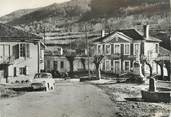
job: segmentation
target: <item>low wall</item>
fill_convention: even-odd
[[[141,92],[142,96],[142,99],[146,100],[144,101],[153,102],[161,102],[170,103],[171,101],[171,92],[169,91],[163,91],[155,92],[142,90]]]

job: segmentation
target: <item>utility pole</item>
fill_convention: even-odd
[[[43,31],[44,43],[45,45],[45,41],[46,33],[45,35],[46,31],[45,27],[43,28],[44,30]]]
[[[88,76],[90,79],[90,64],[89,66],[90,62],[90,58],[89,51],[89,46],[88,35],[88,31],[86,26],[85,24],[85,28],[86,38],[86,45],[87,49],[88,61]]]

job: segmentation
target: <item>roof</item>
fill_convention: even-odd
[[[118,30],[118,32],[120,32],[129,37],[135,40],[144,40],[144,38],[139,32],[134,29],[129,29],[125,30]]]
[[[171,51],[168,50],[160,46],[159,49],[159,53],[161,56],[164,55],[171,55]]]
[[[95,42],[101,42],[105,39],[118,32],[119,32],[133,39],[134,40],[141,40],[152,41],[157,42],[155,41],[159,42],[162,41],[156,38],[152,37],[148,38],[150,39],[145,39],[143,35],[135,29],[125,29],[123,30],[117,30],[112,33],[109,34],[94,41]]]
[[[159,51],[159,55],[156,60],[159,61],[170,61],[171,59],[171,51],[168,50],[160,46]]]
[[[0,23],[0,41],[8,41],[6,40],[11,41],[13,41],[13,39],[18,40],[22,40],[20,39],[25,40],[39,40],[43,38],[39,36],[38,35],[27,32],[24,31],[13,27],[5,24]]]

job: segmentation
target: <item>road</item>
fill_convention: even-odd
[[[58,82],[55,87],[55,90],[51,92],[27,92],[23,95],[17,97],[6,99],[4,99],[0,100],[0,117],[113,117],[115,108],[112,102],[106,94],[100,89],[92,85],[76,82]]]

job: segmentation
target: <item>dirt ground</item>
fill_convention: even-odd
[[[110,97],[114,104],[118,109],[115,113],[117,116],[115,117],[170,117],[171,115],[171,104],[161,103],[156,103],[142,102],[140,93],[141,89],[144,89],[148,87],[148,85],[127,84],[123,83],[115,84],[115,83],[113,84],[103,84],[105,85],[101,84],[100,85],[96,84],[96,86],[100,88],[106,92]]]
[[[37,92],[25,92],[25,94],[16,97],[4,99],[0,99],[0,117],[171,117],[171,105],[163,103],[153,103],[141,102],[140,97],[140,90],[148,87],[148,85],[139,85],[133,84],[117,83],[109,82],[109,84],[105,83],[101,83],[101,81],[96,82],[92,83],[92,82],[81,83],[77,81],[72,82],[70,81],[58,81],[55,86],[55,90],[50,92],[45,92],[41,91]],[[134,99],[131,102],[130,99]]]
[[[2,99],[0,101],[0,117],[114,117],[115,106],[113,104],[108,95],[105,94],[104,91],[92,85],[76,82],[59,82],[61,83],[57,83],[54,91],[45,93],[46,92],[27,92],[23,95],[16,97],[12,98]]]

